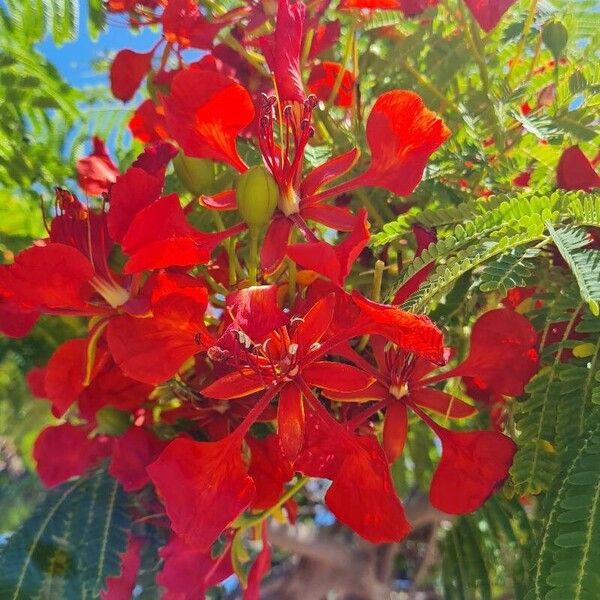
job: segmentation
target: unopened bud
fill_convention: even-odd
[[[542,33],[542,39],[547,48],[550,50],[555,60],[559,60],[567,44],[568,38],[568,33],[566,28],[559,20],[549,20],[544,26]]]
[[[279,194],[279,187],[274,179],[264,166],[254,166],[239,177],[236,188],[236,196],[238,209],[242,217],[249,227],[261,227],[266,225],[270,220],[278,204]]]
[[[129,427],[131,423],[131,415],[127,412],[121,411],[110,406],[105,406],[96,412],[96,419],[97,429],[99,433],[114,436],[122,435]]]
[[[207,193],[209,187],[214,181],[214,165],[211,160],[189,157],[180,152],[173,160],[173,163],[176,175],[186,190],[195,196],[203,193]]]

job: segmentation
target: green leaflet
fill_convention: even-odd
[[[121,568],[121,554],[125,550],[131,522],[126,510],[127,498],[117,482],[106,474],[105,469],[100,469],[86,476],[65,484],[50,492],[33,513],[10,538],[0,553],[0,597],[4,600],[28,600],[39,597],[49,600],[84,599],[96,599],[103,588],[107,577],[117,575]]]
[[[588,415],[588,429],[549,494],[543,532],[536,554],[538,558],[534,566],[532,583],[526,600],[596,600],[600,584],[600,412],[596,410]]]

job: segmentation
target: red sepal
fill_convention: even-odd
[[[116,98],[125,102],[129,101],[133,97],[140,86],[143,79],[150,69],[154,50],[147,53],[139,53],[129,49],[123,49],[117,53],[111,67],[110,71],[111,89],[113,94]]]

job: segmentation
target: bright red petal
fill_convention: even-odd
[[[249,506],[255,494],[255,484],[248,475],[242,459],[240,440],[238,436],[229,436],[217,442],[197,442],[187,439],[177,439],[170,443],[157,460],[148,467],[148,472],[163,501],[173,529],[186,543],[200,550],[208,550],[224,529],[228,527],[237,516]]]
[[[131,167],[122,175],[118,177],[110,192],[110,207],[107,218],[109,232],[113,240],[120,242],[123,238],[136,215],[143,209],[151,204],[159,198],[163,183],[162,179],[148,173],[144,169],[137,167]]]
[[[118,480],[125,491],[129,492],[141,489],[150,481],[146,469],[148,465],[155,461],[168,443],[159,439],[152,433],[141,427],[134,426],[130,428],[121,436],[116,439],[113,450],[112,460],[108,471],[111,476]]]
[[[305,416],[303,400],[301,391],[291,382],[281,389],[278,406],[277,421],[277,430],[281,447],[285,456],[292,460],[297,457],[302,447],[304,441],[305,421]]]
[[[248,584],[244,592],[243,600],[260,600],[260,583],[263,578],[268,572],[271,566],[271,551],[267,536],[267,525],[265,520],[262,524],[262,548],[259,554],[256,558],[252,566],[248,575]]]
[[[150,69],[152,59],[153,55],[153,51],[146,53],[140,53],[127,49],[118,52],[111,66],[110,72],[111,88],[113,95],[124,102],[128,101],[133,97],[140,86],[143,79]]]
[[[366,389],[369,385],[373,383],[373,377],[356,367],[342,363],[336,363],[328,361],[316,361],[307,366],[302,369],[302,375],[308,384],[318,388],[340,392],[353,392]]]
[[[106,578],[106,588],[100,592],[100,600],[131,600],[136,582],[141,563],[141,550],[144,544],[143,540],[132,536],[129,540],[126,552],[121,555],[121,572],[118,576]]]
[[[345,207],[341,207],[329,205],[313,205],[301,210],[301,214],[304,219],[315,221],[337,231],[351,231],[358,226],[357,216]]]
[[[130,120],[128,126],[133,136],[144,144],[151,143],[155,143],[170,137],[167,130],[167,126],[163,108],[155,105],[151,99],[147,99],[137,108]]]
[[[201,392],[205,397],[221,400],[232,400],[244,397],[265,389],[265,384],[251,369],[246,369],[241,371],[234,371],[222,377],[202,390]]]
[[[502,483],[506,479],[516,448],[514,441],[498,432],[486,431],[456,432],[447,430],[438,426],[434,430],[442,442],[442,456],[431,483],[430,500],[433,506],[444,512],[451,514],[461,514],[473,511],[480,507],[485,501]]]
[[[476,408],[442,391],[430,388],[420,388],[410,392],[410,400],[416,404],[422,407],[452,419],[460,419],[472,416],[477,412]]]
[[[600,176],[596,171],[591,163],[579,147],[575,145],[564,150],[560,158],[557,168],[557,186],[562,189],[567,190],[582,190],[589,191],[600,187]]]
[[[360,9],[383,10],[401,10],[401,0],[342,0],[338,6],[338,9],[342,10],[349,9]]]
[[[450,132],[442,120],[426,108],[418,95],[412,92],[403,90],[392,90],[381,95],[375,103],[367,120],[366,132],[368,144],[371,151],[371,163],[367,171],[357,179],[363,185],[382,187],[400,196],[407,196],[412,192],[421,180],[429,156],[449,137]]]
[[[306,176],[302,183],[301,190],[301,194],[302,198],[306,198],[317,192],[320,188],[347,173],[356,163],[359,157],[359,151],[355,148],[339,156],[332,158],[314,169]]]
[[[237,208],[237,203],[235,190],[227,190],[211,196],[200,196],[199,200],[200,204],[213,210],[225,211],[236,210]]]
[[[489,32],[496,26],[503,15],[517,0],[465,0],[465,4],[467,5],[475,19],[484,31]]]
[[[336,303],[334,294],[328,294],[328,295],[316,301],[301,319],[293,333],[293,339],[307,352],[313,344],[318,341],[325,335],[331,324]]]
[[[313,67],[308,80],[307,85],[310,92],[314,94],[323,101],[327,101],[332,91],[342,66],[337,63],[325,61]],[[354,78],[351,72],[346,69],[344,69],[339,90],[334,100],[334,105],[347,108],[352,105],[354,89]]]
[[[239,83],[219,73],[192,69],[181,72],[174,78],[171,88],[171,94],[163,99],[168,128],[187,156],[212,159],[227,162],[240,171],[244,171],[246,166],[239,156],[236,147],[236,139],[239,133],[251,123],[254,117],[254,107],[250,95]]]
[[[5,335],[10,337],[17,338],[26,336],[31,330],[39,318],[39,311],[36,309],[24,309],[11,302],[3,300],[0,295],[0,332]],[[0,272],[0,280],[2,276]]]
[[[394,402],[386,409],[383,431],[383,447],[388,460],[391,464],[401,455],[407,438],[408,428],[408,419],[406,406],[401,402]]]
[[[284,216],[276,216],[271,222],[266,232],[260,255],[260,263],[263,270],[266,274],[271,274],[279,267],[284,260],[292,228],[292,222]]]

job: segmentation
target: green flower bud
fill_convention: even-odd
[[[279,187],[274,179],[264,166],[254,166],[244,173],[238,179],[236,189],[236,196],[239,212],[250,228],[265,226],[270,220],[278,204],[279,196]]]
[[[105,406],[99,410],[96,414],[97,431],[100,433],[112,436],[118,436],[123,434],[129,427],[131,423],[131,416],[129,413],[122,411],[110,406]]]
[[[549,20],[544,26],[542,34],[542,39],[547,48],[550,50],[555,60],[559,60],[567,44],[568,38],[568,33],[566,28],[560,21],[554,20]]]
[[[186,190],[194,195],[198,195],[202,193],[207,193],[209,187],[214,181],[214,165],[211,160],[189,157],[179,152],[173,160],[173,163],[176,175]]]

